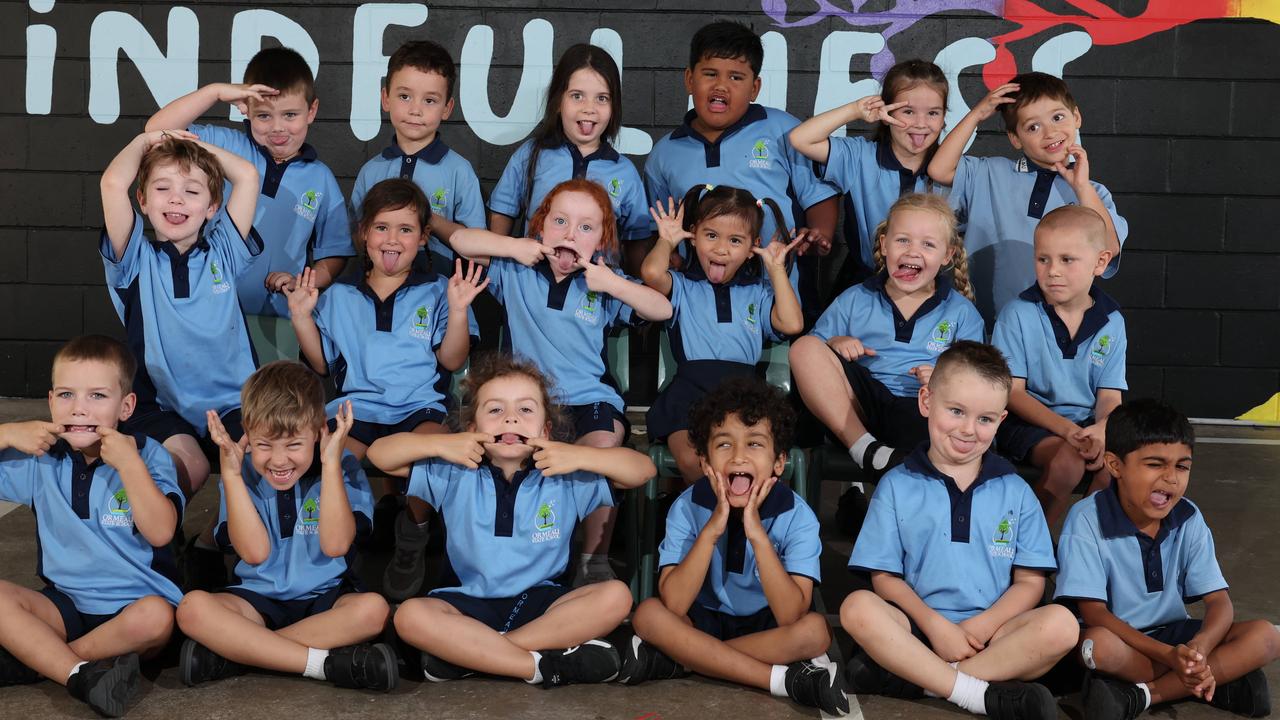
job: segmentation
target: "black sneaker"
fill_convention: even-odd
[[[406,508],[395,520],[394,554],[383,575],[383,592],[392,602],[402,602],[418,595],[423,584],[426,568],[426,547],[429,537],[428,529],[425,525],[420,528],[413,520]]]
[[[25,665],[5,649],[0,646],[0,687],[14,685],[35,683],[41,681],[41,675]]]
[[[902,699],[919,699],[924,697],[923,689],[884,669],[861,648],[857,646],[852,656],[846,664],[846,692],[856,694],[869,694],[880,695]]]
[[[844,680],[838,667],[830,667],[806,661],[792,663],[787,666],[784,683],[787,694],[793,700],[802,705],[820,708],[824,713],[842,715],[849,713],[849,704]]]
[[[325,659],[323,667],[326,679],[336,686],[342,688],[365,689],[388,692],[397,686],[398,678],[398,667],[396,657],[390,646],[384,643],[361,643],[332,649]]]
[[[1058,705],[1052,694],[1042,685],[1032,682],[1009,681],[1007,682],[993,682],[989,684],[984,695],[984,700],[988,716],[996,720],[1056,720],[1058,716]],[[1102,715],[1096,716],[1086,707],[1085,716],[1091,720],[1104,720]]]
[[[602,639],[594,639],[564,650],[548,650],[541,653],[539,669],[542,675],[544,688],[583,683],[599,683],[610,682],[618,676],[621,668],[621,661],[617,651],[613,645]]]
[[[425,679],[432,682],[442,682],[460,679],[475,675],[474,671],[457,665],[422,650],[421,655],[421,666]]]
[[[1217,686],[1210,704],[1214,707],[1247,717],[1264,717],[1270,714],[1270,702],[1267,678],[1261,669],[1255,670],[1231,682]]]
[[[105,717],[121,717],[136,694],[140,676],[138,655],[131,653],[111,658],[90,662],[80,667],[67,681],[67,690],[71,696],[86,703],[99,714]]]
[[[688,675],[689,671],[652,645],[642,641],[638,636],[634,636],[621,649],[621,669],[616,681],[628,685],[635,685],[651,680],[671,679]]]
[[[184,684],[190,687],[205,682],[243,674],[247,671],[243,665],[226,659],[193,639],[187,638],[180,648],[179,661],[180,678]]]
[[[1140,688],[1134,683],[1109,678],[1087,671],[1082,689],[1082,703],[1085,717],[1100,720],[1132,720],[1144,711],[1147,698]]]

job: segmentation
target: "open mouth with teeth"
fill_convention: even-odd
[[[64,426],[64,434],[96,434],[98,425],[76,425],[68,424]]]
[[[163,215],[164,219],[170,224],[175,225],[183,225],[190,217],[188,214],[176,212],[165,212]]]
[[[707,106],[710,111],[719,113],[728,111],[729,99],[725,94],[713,93],[708,98]]]
[[[1044,149],[1047,154],[1054,155],[1063,151],[1065,147],[1065,138],[1064,140],[1060,140],[1050,144],[1046,145]]]
[[[579,134],[583,137],[588,138],[594,137],[596,129],[599,125],[599,123],[593,120],[578,120],[575,124]]]
[[[729,472],[726,477],[728,494],[735,496],[744,496],[749,493],[755,476],[750,473],[742,471]]]
[[[580,255],[576,249],[571,246],[566,245],[554,248],[554,259],[557,269],[562,273],[568,273],[577,267]]]
[[[522,445],[527,444],[528,437],[517,433],[510,432],[497,435],[494,441],[498,444],[505,445]]]
[[[1157,510],[1164,510],[1169,506],[1173,499],[1173,495],[1167,491],[1159,490],[1153,490],[1149,496],[1149,503]]]
[[[291,480],[294,474],[294,468],[277,469],[267,468],[268,480],[275,485],[285,485]]]
[[[892,274],[892,278],[907,282],[911,282],[917,279],[923,269],[923,265],[911,263],[901,262]]]

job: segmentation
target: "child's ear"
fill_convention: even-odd
[[[1075,126],[1078,131],[1082,126],[1082,115],[1078,107],[1072,110],[1074,116]]]
[[[135,393],[131,392],[124,396],[118,418],[118,422],[123,422],[131,416],[136,406],[136,401],[137,397]]]
[[[314,122],[316,116],[317,116],[319,104],[319,98],[315,98],[311,103],[307,113],[306,122],[309,125]]]
[[[1013,147],[1018,150],[1024,149],[1022,143],[1015,132],[1009,129],[1006,133],[1009,140]]]
[[[446,103],[442,112],[442,120],[448,120],[453,112],[455,105],[455,99],[451,97]]]
[[[1105,271],[1108,266],[1113,255],[1110,250],[1104,250],[1099,255],[1098,261],[1093,271],[1094,277],[1100,277]]]
[[[762,83],[760,76],[756,75],[753,80],[752,91],[750,97],[751,102],[754,102],[757,98],[761,89]]]
[[[1122,459],[1117,455],[1110,451],[1104,451],[1104,465],[1114,480],[1121,478],[1123,474],[1121,470],[1123,463]]]
[[[686,68],[684,72],[684,83],[686,94],[693,95],[693,68]]]
[[[773,470],[773,476],[780,478],[785,470],[786,464],[788,457],[788,453],[780,453],[775,459]]]
[[[931,398],[928,385],[924,384],[920,388],[918,392],[918,409],[921,416],[927,418],[929,417],[929,406]]]
[[[388,88],[385,86],[381,88],[380,95],[380,101],[382,112],[389,112],[390,98]]]

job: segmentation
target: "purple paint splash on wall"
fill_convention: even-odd
[[[785,28],[809,26],[830,18],[839,18],[851,26],[880,34],[888,41],[891,37],[908,29],[927,16],[946,11],[961,10],[983,12],[998,18],[1003,16],[1004,0],[901,0],[890,10],[866,13],[861,10],[870,0],[848,0],[848,8],[838,7],[828,0],[809,0],[805,5],[816,5],[816,9],[803,18],[788,22],[789,0],[761,0],[762,11],[779,27]],[[891,68],[896,60],[887,43],[885,49],[871,57],[871,71],[873,76],[879,79]]]

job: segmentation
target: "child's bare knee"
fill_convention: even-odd
[[[641,602],[636,609],[632,619],[632,627],[635,634],[645,640],[651,639],[656,624],[673,616],[659,598],[651,597]]]
[[[813,658],[827,652],[831,644],[831,633],[825,617],[814,612],[809,612],[796,623],[797,638],[804,658]]]
[[[611,580],[597,584],[595,592],[598,597],[597,601],[600,612],[616,617],[616,622],[620,623],[631,611],[633,599],[630,589],[626,584],[619,580]]]
[[[390,608],[386,600],[381,596],[375,593],[363,593],[350,601],[356,614],[355,621],[359,627],[364,628],[370,635],[376,635],[384,629],[390,616]]]
[[[202,623],[207,614],[209,603],[214,602],[211,594],[201,590],[193,590],[185,595],[176,608],[175,617],[178,625],[186,631]]]
[[[868,614],[875,612],[879,598],[873,592],[865,590],[858,590],[848,596],[843,603],[840,611],[841,623],[845,630],[856,638],[857,634],[865,630],[867,626]]]
[[[1047,606],[1041,610],[1045,615],[1043,622],[1043,640],[1054,649],[1055,654],[1065,655],[1078,643],[1080,635],[1079,624],[1073,613],[1064,606],[1055,604]]]
[[[1083,632],[1080,647],[1081,660],[1088,667],[1105,672],[1113,672],[1123,664],[1123,657],[1128,653],[1128,646],[1116,635],[1103,627],[1090,627]]]
[[[444,602],[428,598],[413,598],[402,603],[392,617],[392,622],[398,633],[403,634],[410,631],[416,631],[431,624],[428,619],[434,611],[432,602]]]
[[[137,639],[142,645],[149,645],[166,640],[172,632],[175,618],[175,611],[167,601],[158,596],[147,596],[135,602],[121,617],[126,619],[125,630],[131,638]]]

